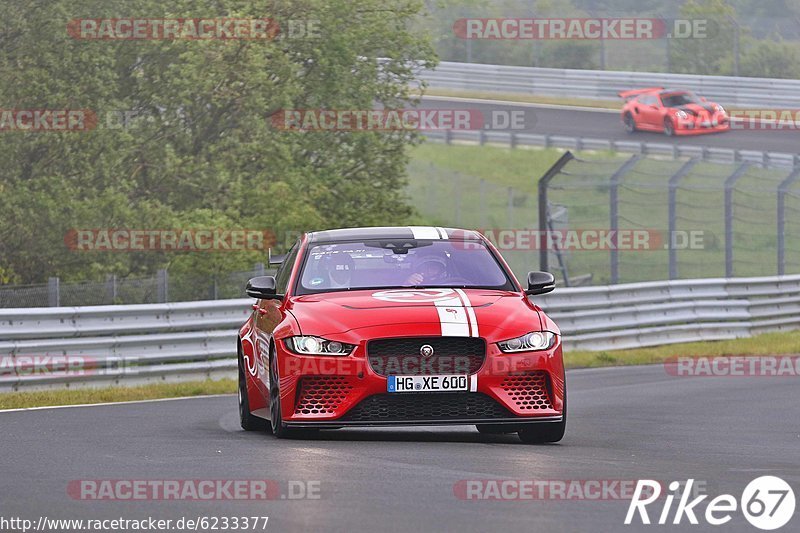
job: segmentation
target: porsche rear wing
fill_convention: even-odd
[[[633,98],[642,94],[661,91],[665,89],[662,87],[648,87],[650,88],[645,88],[633,90],[619,92],[618,96],[622,98],[626,101],[628,101]]]

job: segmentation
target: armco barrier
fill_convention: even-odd
[[[36,387],[118,383],[129,384],[159,380],[181,380],[223,376],[234,377],[236,368],[235,345],[236,331],[251,312],[252,299],[235,299],[184,303],[93,307],[0,309],[0,391]],[[800,328],[800,275],[774,277],[661,281],[586,288],[564,288],[534,299],[561,327],[567,349],[603,350],[631,348],[684,342],[741,338],[760,333]],[[49,356],[71,357],[96,362],[96,367],[72,374],[27,371],[24,365],[33,357],[45,358]]]
[[[525,67],[453,62],[442,62],[432,71],[422,71],[419,76],[435,89],[449,89],[469,91],[515,93],[600,100],[619,100],[618,92],[642,87],[661,86],[669,88],[693,90],[706,97],[727,106],[743,108],[747,107],[800,109],[800,80],[692,75],[661,73],[583,70]]]
[[[658,156],[676,159],[681,158],[696,158],[703,161],[720,164],[733,164],[747,162],[763,168],[782,169],[800,168],[800,154],[783,153],[723,148],[712,148],[699,145],[658,143],[572,137],[544,134],[533,134],[509,132],[459,131],[446,130],[426,132],[425,137],[430,142],[454,144],[490,144],[513,147],[535,147],[569,149],[571,150],[608,151]]]

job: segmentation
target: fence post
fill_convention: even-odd
[[[48,307],[60,307],[60,279],[57,277],[48,277]]]
[[[461,182],[461,178],[460,174],[454,174],[453,177],[453,195],[455,203],[455,218],[456,226],[461,227]]]
[[[117,293],[117,278],[116,274],[109,274],[106,279],[107,289],[107,293],[110,298],[110,304],[114,304],[116,302],[118,294]]]
[[[725,266],[726,278],[733,278],[733,234],[732,230],[733,220],[733,188],[737,180],[741,178],[746,173],[749,168],[749,163],[745,162],[725,180],[724,185],[725,232]]]
[[[548,231],[548,187],[549,183],[563,168],[566,164],[574,158],[573,154],[567,150],[559,159],[538,181],[538,224],[540,233],[544,242],[538,243],[540,252],[540,270],[545,271],[549,270],[549,262],[548,251],[550,241]]]
[[[168,300],[168,275],[167,270],[163,269],[159,269],[157,273],[157,299],[158,303],[166,303]]]
[[[514,191],[512,187],[508,187],[507,192],[507,229],[513,229],[514,227],[513,205],[514,201]]]
[[[778,275],[785,275],[785,195],[794,181],[800,176],[800,168],[795,168],[779,186],[777,193],[777,267]]]
[[[484,179],[480,179],[479,184],[479,197],[480,215],[482,230],[488,229],[488,219],[486,207],[486,195],[485,191],[486,183]]]
[[[610,250],[610,272],[611,284],[615,284],[619,283],[619,265],[617,245],[618,245],[618,238],[617,234],[618,228],[618,187],[624,175],[640,160],[641,155],[635,154],[619,167],[609,179],[610,222],[610,231],[613,236],[613,244]]]
[[[676,215],[676,196],[679,183],[682,178],[689,173],[699,160],[693,157],[683,165],[675,174],[670,177],[668,184],[668,223],[669,229],[668,233],[669,263],[669,279],[676,279],[678,276],[677,263],[677,251],[675,247]]]

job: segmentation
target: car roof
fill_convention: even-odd
[[[468,240],[481,240],[481,236],[477,231],[461,229],[426,226],[397,226],[395,227],[365,227],[328,230],[307,233],[308,243],[330,243],[362,240],[387,239],[404,239],[443,240],[447,239]]]

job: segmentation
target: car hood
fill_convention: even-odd
[[[696,103],[691,103],[676,107],[676,109],[682,110],[694,116],[700,116],[704,111],[710,114],[714,114],[716,110],[715,104],[711,103],[698,104]]]
[[[302,334],[322,336],[349,332],[365,328],[375,328],[379,329],[364,336],[401,336],[410,334],[408,325],[414,324],[420,326],[411,334],[493,337],[497,335],[514,335],[541,329],[541,319],[539,309],[518,293],[503,291],[472,289],[395,289],[391,290],[363,290],[309,295],[292,298],[290,310],[297,320]]]

